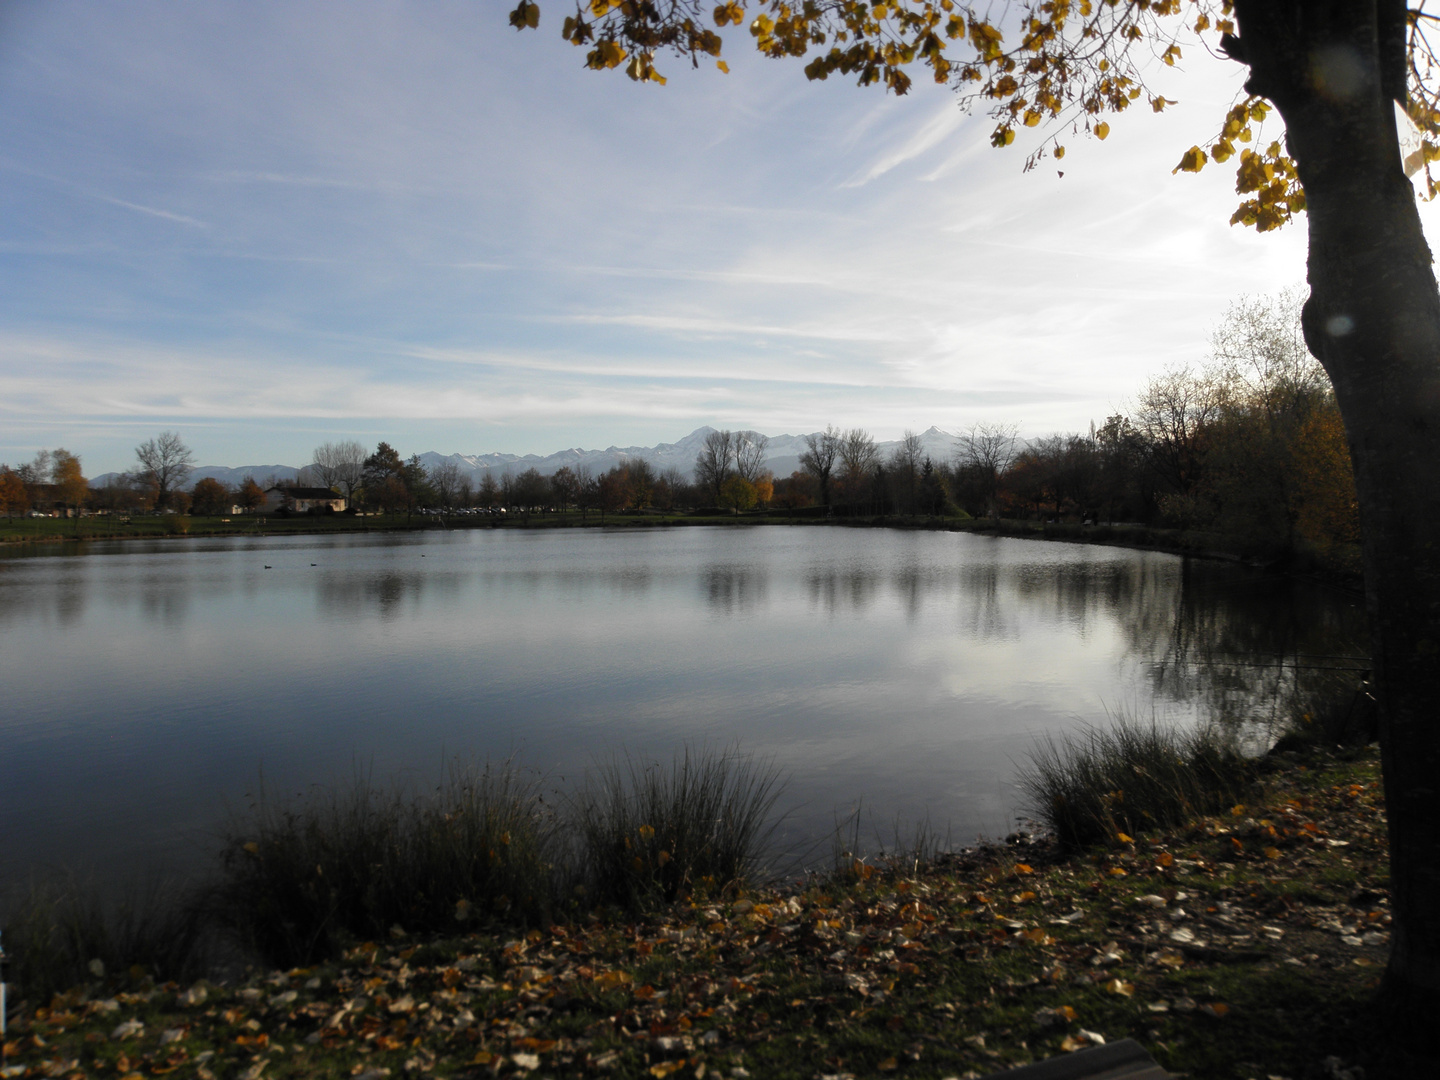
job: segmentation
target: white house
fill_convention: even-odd
[[[282,509],[291,513],[322,512],[327,509],[338,513],[346,508],[346,499],[329,488],[277,487],[268,488],[264,494],[263,513],[273,513]]]

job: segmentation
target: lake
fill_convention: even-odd
[[[447,758],[513,759],[551,775],[558,788],[616,751],[667,758],[687,744],[733,745],[773,761],[788,775],[782,842],[804,862],[824,862],[837,818],[859,808],[869,836],[927,818],[958,843],[1009,832],[1024,809],[1013,774],[1037,740],[1105,722],[1112,712],[1189,724],[1218,713],[1263,718],[1281,707],[1283,692],[1313,667],[1364,653],[1359,597],[1226,564],[1120,549],[952,533],[816,527],[499,530],[86,544],[82,549],[9,549],[0,558],[0,882],[44,866],[67,866],[109,881],[135,870],[192,870],[209,856],[217,827],[259,787],[283,797],[360,771],[422,783],[438,776]]]

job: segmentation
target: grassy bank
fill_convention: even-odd
[[[629,907],[585,901],[559,921],[466,920],[426,934],[400,922],[310,966],[250,972],[226,982],[158,982],[143,970],[95,975],[46,1002],[29,1001],[13,1021],[6,1054],[14,1075],[228,1077],[582,1075],[677,1077],[972,1076],[1126,1035],[1142,1042],[1168,1069],[1198,1078],[1332,1076],[1360,1064],[1369,1080],[1424,1074],[1393,1045],[1385,1017],[1371,1005],[1387,947],[1386,857],[1378,769],[1373,752],[1339,754],[1309,749],[1267,760],[1250,779],[1244,800],[1177,826],[1122,833],[1078,851],[1026,835],[922,864],[846,865],[832,875],[773,889],[739,886]],[[627,817],[618,831],[645,834]]]

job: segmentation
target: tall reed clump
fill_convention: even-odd
[[[187,979],[203,973],[214,958],[217,944],[192,891],[160,878],[147,885],[135,885],[110,899],[75,877],[56,874],[32,880],[25,888],[12,889],[0,902],[0,933],[10,964],[8,978],[19,996],[37,1004],[70,987],[115,978]]]
[[[1031,753],[1029,763],[1021,768],[1017,781],[1030,802],[1031,813],[1050,829],[1062,845],[1073,849],[1116,839],[1117,835],[1176,825],[1200,815],[1215,813],[1242,800],[1259,773],[1256,762],[1244,755],[1232,739],[1210,725],[1181,732],[1122,719],[1107,729],[1088,728],[1080,736],[1060,742],[1049,738]]]
[[[412,932],[454,931],[470,920],[534,922],[551,916],[555,904],[563,855],[559,817],[544,800],[541,779],[507,764],[496,767],[453,766],[437,789],[424,793],[379,788],[363,777],[346,787],[319,789],[299,805],[276,809],[261,798],[249,820],[233,820],[222,843],[219,878],[209,890],[216,918],[246,946],[275,964],[294,965],[332,954],[346,941],[381,937],[397,926]]]
[[[630,756],[601,765],[570,802],[569,814],[575,830],[575,872],[588,900],[596,904],[612,904],[629,909],[642,909],[689,895],[720,892],[757,874],[776,823],[769,817],[783,785],[776,767],[733,750],[687,749],[667,767]]]

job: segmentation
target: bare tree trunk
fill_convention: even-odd
[[[1393,941],[1385,988],[1405,1004],[1425,1011],[1440,1002],[1440,298],[1410,184],[1403,173],[1396,135],[1393,101],[1405,95],[1405,5],[1395,0],[1291,0],[1285,3],[1237,2],[1241,35],[1235,51],[1252,69],[1247,88],[1270,99],[1282,113],[1308,202],[1310,297],[1303,312],[1306,341],[1333,381],[1355,464],[1368,603],[1382,707],[1381,742],[1390,833]]]

